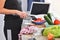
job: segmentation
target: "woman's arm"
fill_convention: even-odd
[[[28,15],[24,12],[23,12],[16,10],[12,10],[4,8],[4,5],[6,0],[0,0],[0,14],[12,14],[13,15],[14,14],[20,16],[22,18],[24,18]]]
[[[0,13],[3,14],[1,13],[6,14],[12,14],[10,13],[14,14],[17,13],[17,10],[15,10],[5,9],[4,6],[6,0],[0,0]]]
[[[13,10],[2,8],[0,8],[0,14],[16,14],[18,11],[19,10]],[[20,12],[21,11],[19,11],[19,12]]]

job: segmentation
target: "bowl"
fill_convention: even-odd
[[[40,25],[45,23],[47,21],[36,22],[33,21],[31,22],[37,25]]]

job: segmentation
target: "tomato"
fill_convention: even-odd
[[[40,22],[40,20],[35,20],[32,22]]]
[[[37,18],[37,20],[42,20],[42,18]]]
[[[41,22],[45,21],[41,18],[38,18],[33,21],[34,22]]]
[[[60,20],[56,19],[54,21],[55,26],[56,25],[60,24]]]

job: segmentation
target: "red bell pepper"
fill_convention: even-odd
[[[60,24],[60,20],[56,19],[55,18],[54,23],[55,25],[59,25]]]

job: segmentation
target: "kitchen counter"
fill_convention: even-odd
[[[48,40],[47,37],[41,36],[42,35],[38,36],[35,36],[35,39],[38,40]],[[33,37],[33,35],[22,35],[22,40],[27,40]],[[55,40],[60,40],[60,38],[55,38]]]

